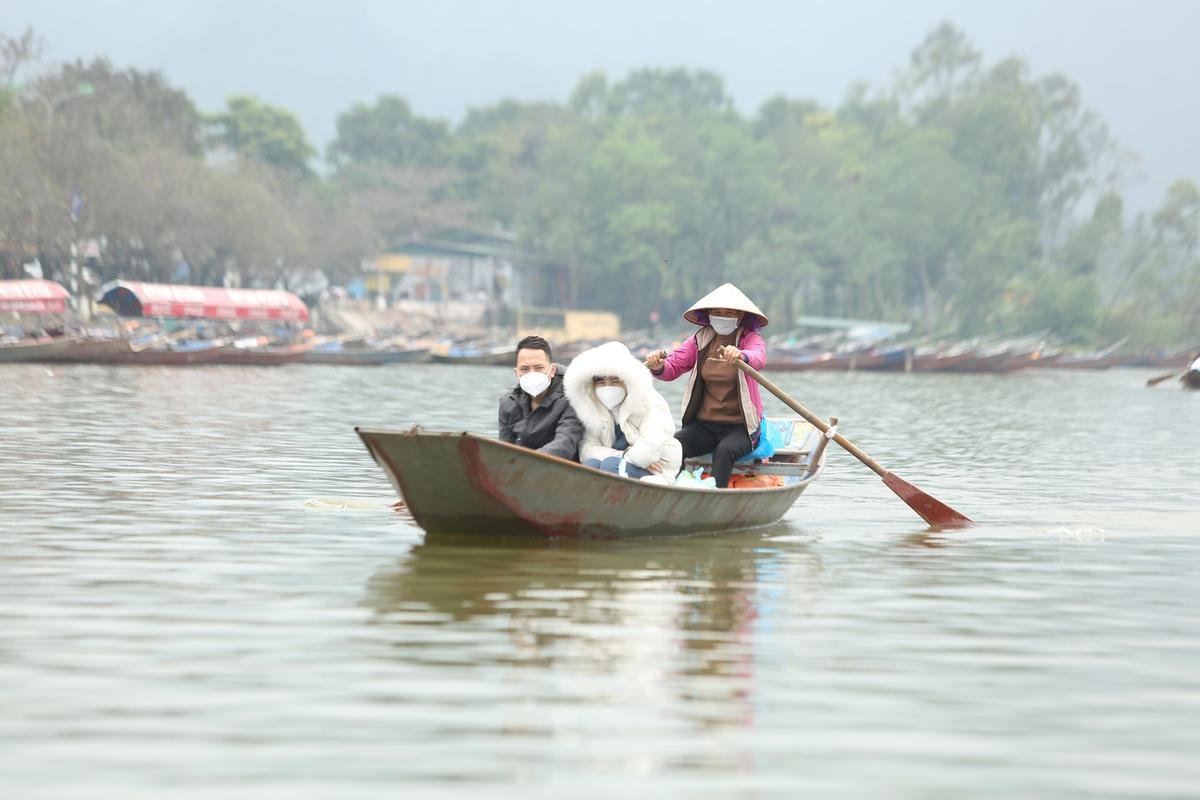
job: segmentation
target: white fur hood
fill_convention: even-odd
[[[572,361],[564,376],[564,391],[576,415],[584,425],[584,433],[580,448],[580,460],[601,459],[618,453],[612,449],[614,434],[614,417],[596,396],[593,381],[594,377],[617,376],[624,384],[627,396],[617,409],[616,418],[630,445],[624,456],[632,463],[644,468],[657,461],[663,469],[663,474],[672,475],[678,471],[682,456],[681,446],[674,437],[675,427],[673,415],[667,402],[654,386],[654,381],[647,368],[631,354],[624,344],[613,341],[586,351]]]
[[[564,390],[577,415],[586,427],[601,427],[605,420],[611,416],[608,410],[596,397],[592,378],[606,376],[615,376],[621,379],[625,386],[627,396],[622,405],[622,416],[627,416],[631,412],[645,410],[652,402],[652,398],[659,395],[653,384],[653,379],[647,368],[633,356],[623,343],[612,341],[583,352],[571,361],[564,379]]]

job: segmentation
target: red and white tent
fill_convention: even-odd
[[[97,298],[123,316],[203,318],[217,320],[275,320],[289,322],[301,322],[308,320],[308,309],[301,299],[292,293],[280,290],[236,289],[123,281],[114,281],[102,287]]]
[[[61,314],[65,312],[69,295],[64,288],[56,282],[45,280],[0,280],[0,311],[9,311],[45,314]]]

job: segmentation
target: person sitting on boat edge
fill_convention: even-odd
[[[550,345],[540,336],[527,336],[517,343],[515,373],[519,383],[499,399],[499,440],[570,460],[576,460],[583,427],[563,392],[563,367],[553,362]]]
[[[734,365],[740,358],[759,371],[766,365],[766,344],[758,330],[768,325],[768,319],[749,298],[731,283],[725,283],[692,305],[683,316],[685,320],[700,327],[699,331],[668,355],[660,351],[647,356],[645,365],[659,380],[672,381],[686,372],[688,376],[682,402],[682,427],[675,435],[681,444],[684,459],[712,452],[711,472],[718,488],[727,488],[734,463],[754,449],[759,435],[763,405],[758,385]]]
[[[584,431],[580,446],[580,461],[588,466],[632,478],[659,476],[664,484],[673,481],[681,466],[682,454],[680,443],[675,437],[675,423],[668,402],[654,387],[653,380],[642,363],[635,358],[623,343],[612,341],[585,351],[573,359],[566,372],[564,385],[567,397],[583,425]]]

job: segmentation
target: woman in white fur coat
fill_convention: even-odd
[[[675,424],[668,402],[654,387],[652,376],[642,362],[634,358],[624,344],[613,341],[583,352],[572,361],[565,374],[564,389],[573,410],[585,427],[578,456],[585,465],[634,478],[655,475],[672,482],[681,467],[683,449],[675,436]]]

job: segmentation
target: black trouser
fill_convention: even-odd
[[[681,444],[684,459],[712,452],[712,464],[710,472],[718,488],[727,488],[733,465],[737,460],[752,451],[753,446],[743,423],[727,424],[704,422],[694,419],[676,432],[675,437]]]

